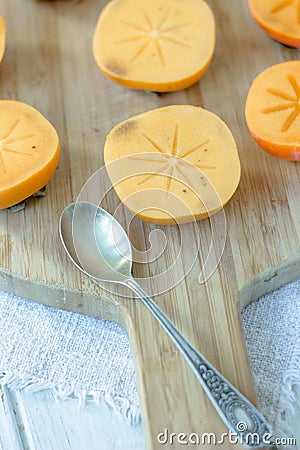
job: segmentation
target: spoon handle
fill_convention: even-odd
[[[272,435],[271,427],[262,415],[252,403],[228,381],[224,377],[198,350],[194,348],[153,300],[140,286],[133,278],[128,278],[125,283],[140,299],[157,320],[169,336],[191,367],[206,393],[210,399],[219,415],[231,432],[231,437],[236,437],[245,448],[261,448],[273,444],[270,440]]]

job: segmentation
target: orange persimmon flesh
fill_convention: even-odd
[[[216,115],[200,107],[185,105],[172,105],[148,111],[132,117],[115,126],[107,136],[104,148],[104,159],[107,172],[118,197],[127,209],[145,221],[161,224],[183,223],[205,218],[221,209],[229,200],[237,188],[240,177],[240,163],[235,141],[227,125]]]
[[[300,61],[296,60],[281,63],[271,66],[259,74],[253,82],[249,90],[245,107],[245,115],[247,124],[250,132],[255,141],[266,151],[272,155],[290,160],[296,161],[300,161]]]
[[[56,130],[44,116],[34,108],[24,103],[18,101],[2,100],[0,102],[0,210],[16,204],[24,200],[42,188],[50,179],[53,175],[58,164],[59,158],[59,139]]]
[[[1,15],[0,18],[0,63],[2,60],[4,55],[6,43],[6,30],[5,23]]]
[[[293,47],[300,47],[300,6],[298,0],[248,0],[249,9],[253,17],[258,24],[270,37],[283,44]]]
[[[94,57],[101,71],[110,79],[128,88],[164,92],[183,89],[195,83],[204,73],[209,66],[214,52],[215,44],[215,23],[213,13],[204,0],[111,0],[102,11],[99,17],[94,35],[93,46]]]

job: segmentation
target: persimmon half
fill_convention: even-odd
[[[99,17],[94,34],[93,49],[95,59],[102,72],[110,79],[128,88],[163,92],[183,89],[195,83],[204,73],[209,66],[213,56],[215,45],[215,21],[212,11],[205,1],[201,0],[110,0],[102,11]]]
[[[236,144],[232,134],[228,127],[217,115],[200,107],[188,105],[172,105],[148,111],[132,117],[116,125],[107,136],[104,148],[104,159],[107,172],[117,195],[126,208],[145,221],[161,224],[184,223],[206,218],[221,209],[233,195],[239,183],[240,175],[240,164]]]
[[[2,60],[5,52],[6,40],[6,29],[4,20],[2,16],[0,16],[0,63]]]
[[[53,175],[58,164],[60,148],[58,134],[53,126],[41,113],[31,106],[23,102],[8,100],[0,100],[0,209],[8,208],[26,199],[44,187]]]
[[[275,156],[290,160],[296,161],[300,161],[300,61],[297,60],[280,63],[269,67],[259,74],[254,80],[249,90],[245,106],[245,115],[247,124],[250,132],[255,141],[267,152]]]
[[[248,0],[249,9],[253,17],[260,27],[273,39],[285,45],[297,48],[300,47],[300,4],[299,0]]]

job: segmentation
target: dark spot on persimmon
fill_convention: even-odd
[[[137,127],[136,121],[134,120],[129,120],[127,121],[118,127],[116,129],[114,133],[115,137],[120,137],[125,135],[129,133]]]
[[[126,74],[126,70],[116,61],[113,60],[108,62],[105,65],[106,70],[120,76],[125,76]]]

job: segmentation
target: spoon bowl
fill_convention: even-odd
[[[94,279],[107,282],[124,282],[131,276],[132,260],[132,249],[127,235],[119,222],[114,219],[107,211],[91,203],[85,202],[72,203],[65,208],[61,216],[59,229],[62,242],[65,249],[68,255],[75,265],[85,274]]]

